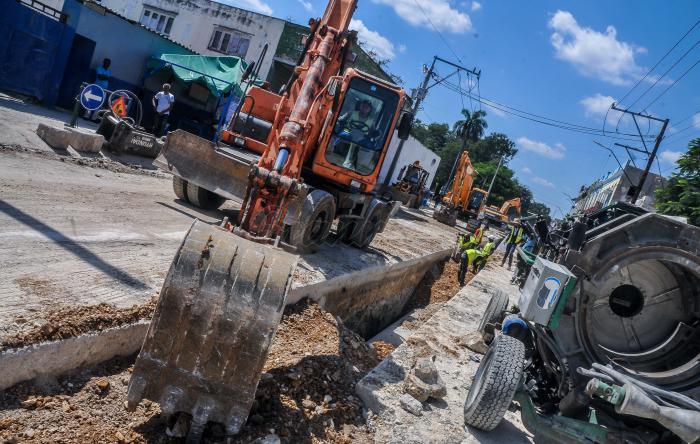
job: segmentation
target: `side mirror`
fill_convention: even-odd
[[[410,131],[412,127],[413,119],[413,114],[406,112],[401,117],[399,123],[397,127],[398,134],[398,138],[402,140],[407,140],[410,134]]]
[[[253,71],[255,67],[255,62],[253,61],[248,65],[243,73],[241,80],[241,81],[245,81],[249,78]]]

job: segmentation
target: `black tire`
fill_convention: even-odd
[[[472,382],[464,407],[464,416],[465,424],[486,431],[491,431],[501,422],[522,380],[525,352],[524,344],[511,336],[499,335],[492,344],[481,362]]]
[[[336,207],[335,200],[332,195],[322,190],[313,190],[307,196],[302,209],[301,214],[297,223],[290,227],[289,236],[289,243],[297,248],[298,252],[303,253],[312,253],[318,250],[325,241],[328,235],[335,216]]]
[[[369,246],[380,229],[385,215],[383,209],[383,207],[378,205],[374,207],[357,231],[351,238],[350,243],[354,246],[361,249],[367,248]]]
[[[188,182],[186,188],[188,201],[193,205],[206,210],[213,210],[218,208],[225,200],[225,199],[208,190]]]
[[[508,309],[509,301],[508,295],[501,290],[497,290],[495,294],[492,295],[481,320],[477,331],[483,335],[488,324],[494,324],[499,323],[503,320],[505,312]]]
[[[187,195],[187,181],[177,176],[173,176],[173,190],[177,198],[185,202],[189,202]]]

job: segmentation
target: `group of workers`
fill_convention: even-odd
[[[488,229],[488,222],[482,222],[475,230],[472,234],[460,234],[458,238],[458,246],[460,265],[459,267],[458,278],[460,285],[465,285],[466,276],[471,266],[473,274],[478,273],[485,265],[489,257],[495,249],[495,239],[493,235],[484,235]],[[508,262],[508,270],[511,269],[513,257],[517,246],[524,245],[525,249],[532,242],[527,235],[524,228],[517,219],[513,223],[507,235],[504,240],[506,250],[501,262],[501,266],[505,265],[506,259]],[[482,248],[481,244],[485,236],[487,241]]]

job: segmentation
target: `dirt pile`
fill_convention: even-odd
[[[416,288],[406,307],[406,311],[424,307],[432,304],[439,303],[448,301],[458,292],[461,287],[458,281],[458,277],[459,263],[448,259],[440,264],[436,265],[438,268],[437,278],[433,272],[428,271]],[[467,277],[467,283],[473,276],[470,272]]]
[[[248,443],[272,433],[287,443],[313,442],[367,442],[369,436],[364,424],[361,401],[354,394],[355,384],[378,363],[376,350],[315,303],[304,300],[287,308],[271,348],[248,422],[234,441]],[[158,405],[144,400],[133,414],[125,410],[126,392],[134,357],[127,359],[119,359],[48,382],[18,385],[0,394],[0,442],[31,442],[94,443],[101,442],[138,443],[171,442],[165,434],[168,418],[161,417]]]
[[[135,305],[129,308],[122,309],[106,304],[82,306],[61,306],[49,310],[43,317],[43,323],[39,326],[15,334],[4,338],[0,344],[0,351],[7,349],[20,347],[45,341],[56,340],[74,337],[87,332],[93,332],[128,324],[143,319],[151,319],[158,298],[154,296],[148,303]]]

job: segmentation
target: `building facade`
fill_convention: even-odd
[[[404,145],[397,161],[395,169],[389,182],[390,185],[396,183],[402,168],[419,160],[421,166],[430,174],[425,185],[429,189],[431,188],[435,175],[441,159],[438,155],[426,147],[413,137],[409,135],[409,139],[405,141]],[[388,173],[392,160],[396,155],[397,148],[400,141],[395,132],[392,138],[383,164],[378,177],[378,182],[383,183]]]
[[[653,211],[655,190],[665,184],[666,179],[659,175],[650,172],[636,202],[631,202],[629,195],[631,187],[637,185],[642,174],[643,170],[632,165],[628,162],[623,168],[611,173],[588,186],[582,186],[573,203],[573,212],[582,213],[591,213],[607,206],[620,202],[633,203],[649,211]]]
[[[103,5],[148,28],[188,47],[202,55],[226,55],[237,56],[248,61],[258,61],[266,43],[270,44],[260,67],[260,77],[267,78],[276,50],[286,24],[284,20],[208,0],[101,0]]]

